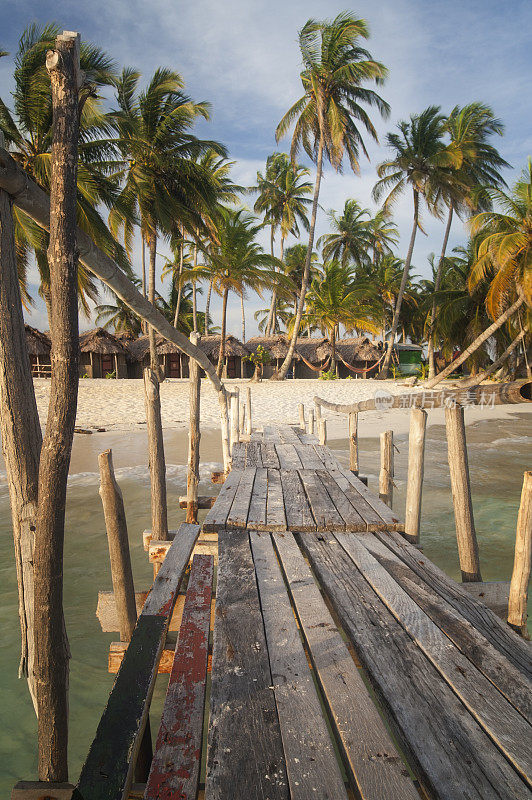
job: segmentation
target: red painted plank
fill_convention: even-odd
[[[193,560],[184,607],[183,615],[154,755],[144,797],[147,800],[195,800],[198,790],[205,694],[213,573],[213,557],[209,555],[196,555]]]

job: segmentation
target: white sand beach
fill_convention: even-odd
[[[415,391],[399,381],[353,380],[326,381],[299,379],[295,381],[250,383],[246,380],[228,380],[227,385],[231,388],[238,386],[243,400],[245,387],[251,386],[253,426],[261,428],[264,424],[298,423],[298,403],[303,403],[306,409],[310,408],[316,395],[336,403],[350,403],[372,398],[377,390],[385,390],[393,394]],[[77,419],[76,424],[80,427],[95,430],[102,427],[109,431],[141,431],[145,426],[143,380],[125,379],[121,380],[87,379],[80,380]],[[188,380],[168,379],[161,384],[162,421],[165,430],[186,429],[188,425]],[[377,436],[383,430],[392,428],[397,435],[407,433],[409,424],[409,409],[392,409],[385,411],[364,412],[359,421],[359,436],[364,437]],[[201,431],[217,429],[219,425],[219,409],[216,393],[206,378],[202,382],[201,405]],[[532,407],[522,404],[492,407],[468,407],[465,414],[468,422],[486,419],[507,419],[517,412],[532,411]],[[35,389],[41,422],[45,424],[49,400],[50,380],[35,378]],[[328,437],[341,439],[347,435],[345,415],[327,412],[322,415],[328,420]],[[429,414],[428,425],[442,424],[444,420],[444,409],[434,409]]]

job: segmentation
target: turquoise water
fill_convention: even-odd
[[[98,490],[96,453],[112,444],[118,477],[124,496],[129,530],[132,561],[137,591],[149,586],[152,571],[142,547],[141,533],[149,524],[149,485],[143,435],[90,436],[76,441],[68,497],[65,556],[65,614],[72,655],[70,681],[70,778],[76,780],[114,680],[107,672],[108,645],[118,634],[102,634],[95,613],[98,589],[110,590],[111,586],[106,537]],[[483,577],[486,581],[508,579],[512,570],[515,529],[523,472],[531,467],[531,414],[516,414],[511,421],[481,422],[468,426],[468,443],[475,516]],[[12,786],[19,779],[36,779],[36,723],[25,682],[17,679],[19,644],[16,583],[12,546],[9,503],[5,475],[0,473],[0,627],[3,645],[0,649],[0,673],[2,680],[0,743],[0,797],[9,797]],[[424,553],[454,578],[459,578],[444,432],[441,427],[430,427],[427,432],[422,532]],[[177,509],[177,496],[185,492],[185,436],[167,435],[169,523],[175,528],[184,514]],[[407,436],[397,438],[394,508],[403,515],[406,488]],[[209,473],[221,459],[216,436],[202,439],[202,494],[215,492],[209,481]],[[360,443],[361,472],[369,476],[371,487],[376,488],[379,465],[378,440],[362,439]],[[165,680],[159,678],[153,703],[152,732],[157,730],[157,715],[165,690]],[[328,443],[347,464],[346,441],[339,440]]]

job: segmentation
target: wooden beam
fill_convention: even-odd
[[[166,470],[161,415],[159,381],[157,376],[153,370],[145,368],[144,375],[145,402],[147,426],[150,477],[151,481],[151,500],[152,538],[160,540],[167,540],[168,534],[166,484]]]
[[[186,519],[187,523],[197,523],[199,473],[200,451],[200,441],[201,437],[200,424],[201,379],[199,366],[196,361],[190,359],[189,372],[189,428],[187,482],[187,512]],[[199,333],[191,332],[190,341],[194,346],[198,346],[200,339]]]
[[[531,570],[532,554],[532,471],[524,472],[523,484],[517,524],[514,563],[508,605],[508,624],[523,636],[527,635],[527,610],[528,588]]]
[[[392,507],[393,497],[394,456],[393,449],[393,431],[389,430],[380,433],[380,446],[381,462],[379,478],[379,497],[387,506]]]
[[[359,469],[358,429],[358,416],[357,412],[350,412],[348,418],[349,446],[349,460],[350,458],[349,468],[354,474],[358,475]]]
[[[424,468],[425,434],[427,419],[427,412],[422,409],[412,409],[410,419],[407,490],[405,520],[405,536],[410,542],[419,543],[419,537],[421,514],[422,491]]]

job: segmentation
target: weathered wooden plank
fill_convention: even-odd
[[[354,563],[383,602],[445,679],[466,707],[523,777],[532,787],[532,749],[528,746],[532,740],[532,727],[485,677],[450,641],[438,627],[398,584],[394,579],[364,546],[360,537],[355,534],[340,534],[336,537]]]
[[[341,491],[345,494],[349,501],[365,522],[367,530],[371,531],[388,529],[388,525],[375,510],[353,486],[345,476],[342,470],[329,470],[330,475],[338,485]]]
[[[286,443],[282,444],[276,444],[275,447],[276,452],[279,459],[280,468],[287,470],[296,470],[302,468],[302,463],[296,450],[293,443]]]
[[[312,470],[300,470],[299,472],[316,524],[317,530],[345,530],[345,523],[330,498],[324,486],[317,476],[316,471]]]
[[[243,470],[226,522],[227,527],[246,527],[247,518],[252,494],[256,471],[256,467],[248,467]]]
[[[264,436],[264,440],[272,443],[280,443],[281,439],[278,428],[274,426],[263,426]]]
[[[177,534],[147,598],[122,663],[80,776],[77,788],[83,800],[121,800],[126,797],[133,775],[136,757],[146,722],[165,636],[181,582],[199,531],[199,525],[182,524]]]
[[[268,469],[267,474],[268,478],[267,499],[267,512],[266,521],[267,529],[271,531],[286,530],[286,520],[282,487],[279,470],[273,469]]]
[[[279,460],[274,446],[274,442],[270,441],[264,441],[261,445],[261,452],[262,462],[263,466],[268,468],[275,469],[279,469],[280,467]]]
[[[434,564],[420,553],[421,552],[397,533],[391,532],[384,534],[377,534],[381,541],[401,559],[417,575],[444,599],[463,617],[467,620],[527,678],[532,681],[532,661],[530,655],[530,643],[525,641],[515,633],[487,607],[478,601]]]
[[[308,433],[305,431],[297,431],[298,438],[302,444],[310,446],[319,445],[318,438],[313,434]]]
[[[173,800],[178,797],[182,800],[196,800],[199,781],[206,682],[213,571],[213,560],[211,556],[200,555],[194,557],[190,574],[183,615],[182,625],[180,630],[153,759],[144,796],[145,800]]]
[[[366,523],[350,502],[346,494],[342,492],[338,485],[328,472],[324,470],[320,470],[315,473],[321,481],[338,512],[344,521],[346,530],[353,531],[366,531],[367,527]]]
[[[327,446],[319,444],[314,445],[314,450],[324,465],[327,470],[336,469],[341,469],[342,465],[336,457]]]
[[[232,469],[243,469],[246,465],[247,455],[246,457],[247,443],[242,441],[238,442],[234,442],[231,455],[231,461]]]
[[[271,689],[272,681],[254,568],[247,531],[231,530],[219,533],[219,560],[214,635],[208,754],[205,796],[207,800],[287,800],[289,796],[286,771],[274,694]]]
[[[384,503],[356,476],[349,470],[342,468],[341,472],[356,490],[379,515],[384,521],[388,525],[389,529],[396,530],[404,530],[404,525],[396,514]]]
[[[203,531],[213,531],[225,527],[228,515],[243,471],[238,469],[232,469],[229,473],[224,483],[221,488],[215,503],[208,513],[203,523]]]
[[[285,512],[288,530],[307,531],[316,531],[316,524],[310,508],[309,503],[297,471],[289,470],[281,470],[280,475],[284,500]]]
[[[262,467],[263,465],[261,451],[262,446],[261,441],[252,439],[247,443],[246,454],[246,466],[251,466]],[[253,433],[253,438],[255,435]]]
[[[111,674],[117,674],[130,642],[111,642],[109,649],[108,662],[108,672]],[[174,647],[170,648],[165,646],[161,654],[158,666],[158,674],[170,674],[175,653]]]
[[[323,469],[323,462],[317,455],[314,447],[307,445],[299,444],[294,446],[303,466],[303,469],[312,470]]]
[[[376,537],[367,535],[363,539],[363,544],[393,577],[396,581],[469,659],[497,687],[528,721],[532,723],[532,683],[489,642],[477,629],[461,616],[442,598],[429,585],[425,583]]]
[[[281,425],[278,430],[280,438],[282,443],[297,443],[300,441],[298,436],[294,428],[288,425]]]
[[[391,725],[395,729],[415,773],[431,797],[441,800],[500,798],[530,798],[530,791],[496,746],[469,713],[439,673],[380,600],[332,534],[309,534],[299,537],[299,542],[356,650],[357,655],[368,675]]]
[[[267,469],[258,466],[256,469],[255,479],[248,514],[248,526],[254,529],[263,530],[266,526],[267,489]]]
[[[307,800],[313,796],[323,800],[347,800],[347,794],[321,708],[291,605],[271,540],[270,534],[251,532],[250,539],[257,578],[276,702],[286,762],[291,800]]]
[[[353,782],[364,800],[380,800],[386,797],[404,800],[419,797],[383,723],[344,641],[339,633],[308,567],[291,534],[275,534],[273,538],[297,613],[302,632],[310,652],[313,665]]]

